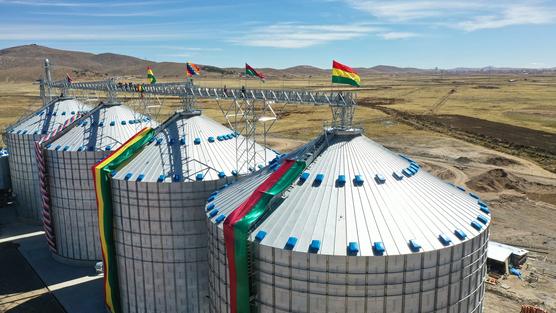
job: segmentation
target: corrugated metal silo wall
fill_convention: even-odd
[[[164,183],[112,180],[112,197],[114,212],[114,232],[120,292],[123,312],[209,312],[208,301],[207,233],[204,208],[208,196],[222,185],[234,179],[229,177],[215,181]]]
[[[91,167],[101,159],[108,155],[110,151],[62,151],[46,150],[46,157],[47,171],[55,236],[56,236],[57,254],[62,257],[70,260],[89,261],[97,261],[102,259],[99,235],[98,216],[94,183]]]
[[[329,256],[288,251],[254,244],[252,248],[254,252],[254,280],[257,312],[405,312],[482,312],[484,293],[484,278],[486,274],[486,253],[489,231],[487,230],[480,235],[461,244],[435,251],[398,256],[375,257]],[[209,220],[209,284],[211,312],[229,312],[228,274],[223,232],[219,227]]]
[[[6,133],[6,143],[10,154],[9,161],[12,186],[17,202],[16,208],[18,216],[25,219],[38,224],[42,222],[42,207],[39,180],[35,151],[35,140],[40,140],[40,135],[25,135],[13,133]]]

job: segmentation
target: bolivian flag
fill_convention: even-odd
[[[347,84],[359,87],[360,85],[360,77],[355,70],[334,60],[332,66],[332,83]]]
[[[156,81],[156,77],[155,77],[153,72],[150,66],[147,69],[147,77],[150,83],[151,84],[155,84],[157,80]]]

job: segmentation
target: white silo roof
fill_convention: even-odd
[[[155,137],[126,165],[114,175],[113,179],[138,180],[149,182],[193,181],[200,180],[206,181],[219,179],[221,176],[244,175],[263,167],[276,156],[276,152],[255,143],[255,168],[250,169],[240,161],[236,163],[236,144],[245,143],[246,138],[237,134],[230,129],[207,117],[201,115],[199,111],[193,112],[178,112],[157,128]],[[203,178],[196,178],[199,174]]]
[[[84,151],[115,150],[144,127],[153,127],[159,124],[146,116],[136,112],[127,106],[119,104],[105,104],[101,104],[89,112],[87,115],[75,122],[76,125],[55,139],[48,143],[47,149],[51,150],[68,151]]]
[[[7,131],[13,133],[25,135],[45,135],[51,132],[56,128],[64,123],[68,119],[76,115],[81,112],[88,111],[92,108],[72,98],[57,98],[49,103],[8,128]]]
[[[281,159],[291,158],[299,160],[308,157],[304,173],[284,192],[283,197],[270,202],[265,216],[251,232],[250,239],[262,245],[283,249],[289,241],[294,243],[292,251],[307,252],[313,241],[318,241],[318,254],[331,255],[351,255],[349,246],[357,248],[356,255],[382,255],[373,248],[378,242],[385,248],[384,255],[399,255],[436,250],[471,239],[485,230],[490,222],[489,209],[476,196],[443,181],[424,171],[412,159],[394,153],[366,137],[355,132],[347,133],[336,133],[330,131],[315,142],[322,142],[321,148],[313,148],[314,142]],[[207,210],[210,218],[222,228],[223,220],[252,194],[276,169],[271,166],[233,184],[209,199]],[[317,176],[322,177],[321,184],[315,182]],[[345,179],[345,183],[341,183],[341,174]],[[357,182],[357,175],[363,180]],[[309,176],[303,181],[304,174]]]

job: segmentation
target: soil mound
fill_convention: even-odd
[[[496,157],[491,157],[486,160],[485,163],[488,164],[492,165],[501,166],[516,165],[520,164],[519,162],[514,160],[499,156],[494,156]]]
[[[447,168],[433,164],[427,162],[423,162],[422,166],[424,170],[437,177],[443,180],[449,181],[453,180],[456,176],[453,171]]]
[[[471,162],[472,162],[472,160],[466,157],[458,157],[455,161],[462,164],[467,164]]]
[[[524,179],[507,172],[502,169],[493,169],[474,177],[467,182],[467,186],[479,192],[498,192],[507,189],[515,190],[521,192],[525,192],[526,189],[531,183]]]

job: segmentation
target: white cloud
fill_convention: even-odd
[[[410,38],[419,36],[419,34],[410,32],[387,32],[379,34],[379,36],[386,40],[394,40]]]
[[[371,26],[367,24],[356,23],[352,24],[308,24],[286,23],[281,23],[273,25],[255,28],[245,35],[236,37],[229,41],[241,45],[263,47],[286,48],[303,48],[335,41],[342,41],[361,37],[371,33],[383,30],[382,28]]]
[[[381,0],[345,0],[349,5],[358,10],[368,13],[382,21],[400,24],[417,23],[433,26],[447,26],[468,31],[487,29],[500,28],[515,25],[534,25],[556,23],[556,8],[555,3],[547,0],[493,0],[485,1],[475,0],[463,1],[441,0],[395,0],[391,1]]]
[[[457,27],[467,31],[474,31],[482,29],[492,29],[505,27],[514,25],[539,24],[548,24],[556,21],[556,9],[541,7],[522,5],[514,5],[502,10],[499,14],[478,16],[470,20],[464,21],[457,24]]]

